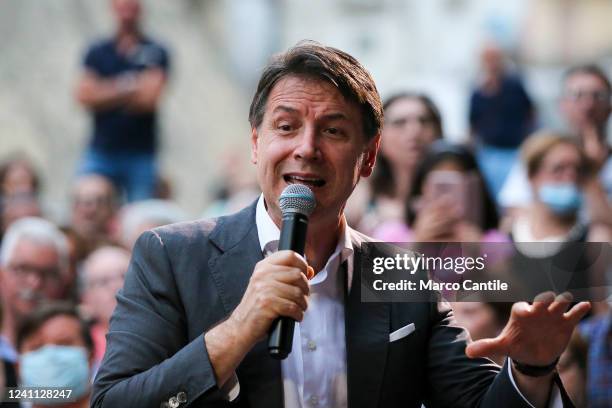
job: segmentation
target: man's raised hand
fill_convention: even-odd
[[[498,354],[508,356],[515,361],[534,366],[545,366],[554,362],[566,348],[575,327],[582,317],[584,317],[591,307],[589,302],[580,302],[568,310],[573,297],[567,292],[555,297],[554,292],[546,292],[537,296],[531,305],[526,302],[519,302],[513,305],[510,318],[503,330],[496,338],[482,339],[469,344],[466,349],[466,354],[472,358]]]

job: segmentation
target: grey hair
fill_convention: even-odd
[[[92,265],[109,256],[125,256],[129,261],[131,254],[131,252],[121,246],[111,245],[104,245],[96,249],[87,256],[80,266],[77,276],[77,286],[81,295],[88,289],[89,281],[89,271]]]
[[[23,240],[37,244],[46,246],[53,247],[57,253],[58,257],[58,266],[63,276],[68,271],[69,265],[69,250],[68,241],[65,235],[51,222],[42,218],[36,217],[25,217],[15,221],[11,224],[5,233],[0,251],[0,266],[6,267],[9,263],[16,247],[19,242]]]
[[[149,224],[159,226],[170,224],[187,220],[187,216],[183,210],[176,204],[172,201],[156,199],[150,199],[137,202],[129,205],[122,210],[121,219],[121,233],[123,242],[126,243],[130,241],[138,231],[143,224]]]

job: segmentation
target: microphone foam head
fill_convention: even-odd
[[[304,215],[308,217],[313,211],[316,205],[316,202],[314,194],[307,186],[300,184],[291,184],[284,189],[279,198],[279,206],[283,214],[296,212]]]

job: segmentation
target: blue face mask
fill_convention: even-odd
[[[580,191],[576,185],[572,183],[548,183],[541,186],[538,191],[538,196],[541,202],[548,206],[555,214],[562,215],[569,215],[575,213],[580,207],[582,203],[582,196]]]
[[[71,397],[78,398],[83,396],[88,392],[90,384],[90,376],[89,367],[86,349],[82,347],[51,345],[46,345],[36,350],[25,353],[20,357],[20,375],[22,383],[21,385],[25,387],[50,387],[67,388],[72,390]]]

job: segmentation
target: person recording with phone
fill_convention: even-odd
[[[426,151],[423,159],[417,168],[412,188],[405,201],[405,222],[390,222],[382,224],[372,235],[376,238],[390,242],[425,242],[434,241],[457,242],[509,242],[509,238],[497,229],[499,219],[493,202],[473,154],[465,147],[444,141],[437,141]]]
[[[361,260],[365,243],[373,240],[347,226],[343,210],[359,179],[371,175],[376,159],[383,120],[382,106],[376,86],[368,71],[353,57],[343,51],[313,42],[302,42],[276,57],[265,67],[250,108],[251,156],[263,195],[248,207],[234,215],[161,227],[144,233],[134,247],[132,260],[110,324],[106,353],[95,380],[91,407],[320,407],[419,407],[423,404],[434,407],[545,407],[553,390],[564,391],[553,369],[577,322],[590,309],[587,301],[568,309],[569,300],[549,293],[532,303],[516,303],[508,323],[497,338],[471,342],[467,333],[457,325],[447,303],[367,303],[361,301]],[[292,184],[302,184],[313,192],[316,205],[309,217],[303,256],[289,250],[277,251],[281,229],[285,229],[279,197]],[[292,351],[283,361],[271,357],[268,348],[268,332],[279,316],[296,320]],[[508,357],[503,369],[483,356],[500,353]]]

